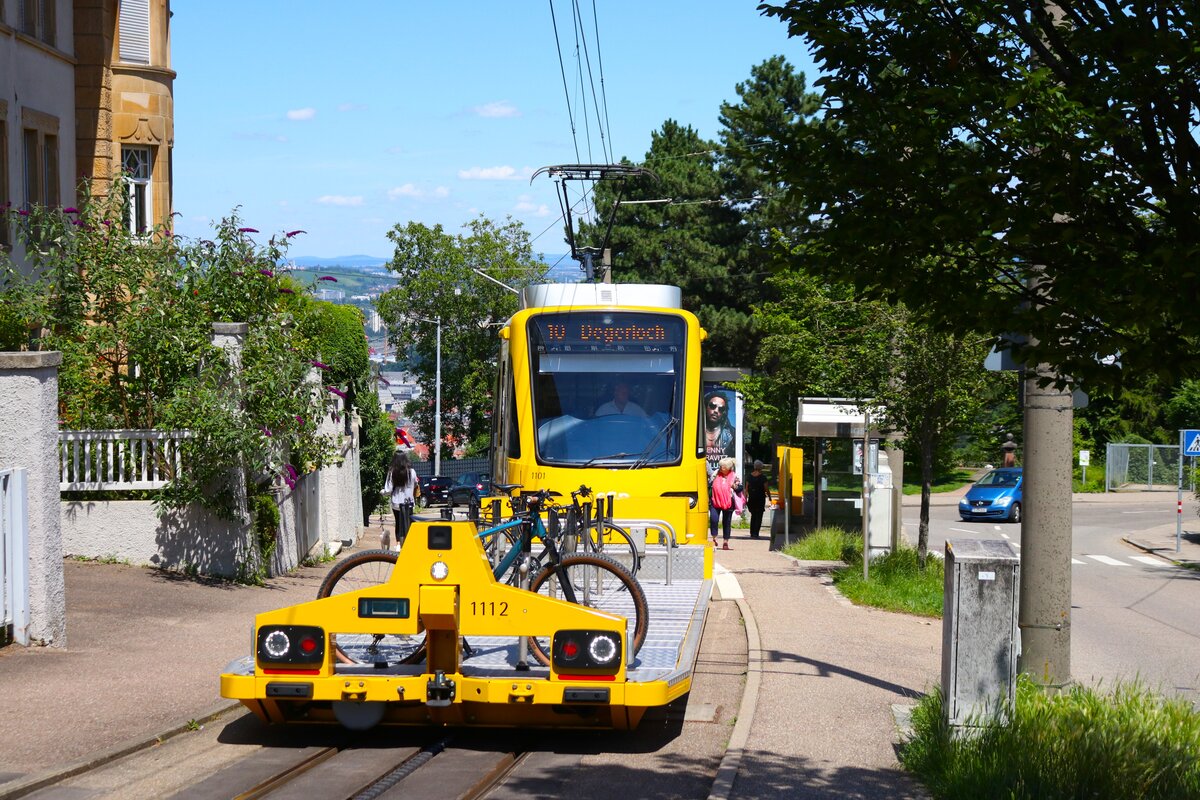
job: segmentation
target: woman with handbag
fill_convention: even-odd
[[[719,460],[717,473],[713,477],[710,484],[709,508],[710,530],[715,546],[717,542],[717,529],[718,519],[721,523],[723,536],[722,549],[729,550],[729,541],[731,533],[731,524],[735,506],[735,494],[741,492],[741,481],[733,470],[736,461],[731,457],[725,457]]]
[[[390,496],[390,503],[394,513],[396,544],[402,546],[412,520],[414,502],[419,490],[419,482],[417,474],[411,467],[407,455],[398,449],[393,456],[382,492]],[[381,548],[391,549],[386,529],[381,536]]]

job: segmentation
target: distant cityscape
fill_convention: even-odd
[[[410,446],[418,458],[427,458],[428,444],[416,441],[417,435],[404,411],[405,403],[422,397],[422,392],[414,376],[408,370],[404,355],[393,352],[387,338],[387,328],[375,307],[375,301],[383,293],[395,285],[395,278],[386,268],[387,259],[365,255],[351,255],[331,258],[300,256],[288,259],[280,266],[302,284],[312,285],[314,298],[334,303],[355,305],[363,314],[371,361],[378,366],[380,380],[377,389],[381,407],[411,442]],[[546,281],[554,283],[577,283],[584,277],[578,264],[567,255],[543,255],[542,260],[549,268]],[[318,277],[333,277],[335,282],[318,284]]]
[[[311,256],[298,256],[287,259],[282,266],[303,283],[316,284],[317,276],[330,275],[336,279],[337,284],[324,284],[314,288],[313,296],[317,299],[335,303],[355,305],[363,312],[371,359],[378,364],[389,364],[397,361],[397,355],[388,344],[386,326],[375,308],[375,300],[394,285],[395,278],[386,268],[388,259],[361,254],[326,258]],[[583,276],[578,264],[566,254],[542,255],[543,262],[550,268],[546,278],[549,283],[578,283]],[[304,278],[311,272],[311,279]]]

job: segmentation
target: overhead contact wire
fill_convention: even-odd
[[[579,159],[579,151],[576,133],[576,128],[570,100],[569,89],[565,73],[565,67],[562,56],[560,39],[555,16],[554,9],[553,0],[549,0],[550,9],[551,13],[554,32],[564,91],[575,154],[577,162]]]

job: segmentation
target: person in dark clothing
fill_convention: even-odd
[[[761,526],[767,501],[772,499],[768,485],[767,476],[762,472],[764,464],[756,459],[753,463],[753,470],[746,480],[747,494],[746,505],[750,513],[750,524],[751,538],[759,538]]]

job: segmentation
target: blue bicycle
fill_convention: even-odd
[[[602,552],[563,553],[562,548],[570,523],[551,533],[543,521],[543,511],[565,511],[554,505],[545,491],[521,499],[512,497],[513,517],[477,533],[493,562],[493,576],[542,595],[580,604],[628,619],[627,638],[632,656],[637,654],[645,640],[649,621],[648,603],[640,585],[628,569]],[[342,634],[332,636],[335,654],[340,662],[385,667],[392,664],[417,664],[425,661],[424,633],[409,636],[392,634]],[[318,599],[388,582],[398,554],[389,550],[368,550],[353,555],[336,564],[319,587]],[[538,663],[549,666],[551,637],[528,637],[527,643]],[[532,552],[535,538],[545,547],[536,558]],[[494,487],[510,493],[521,487],[514,484]],[[464,639],[464,653],[469,656],[472,651]]]

